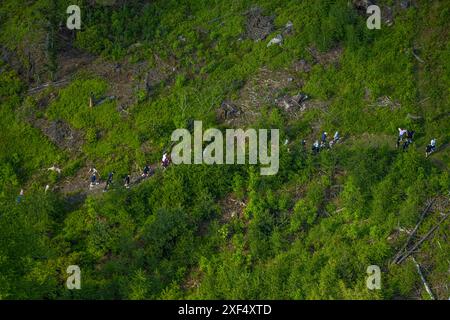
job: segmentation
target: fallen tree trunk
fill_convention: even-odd
[[[414,51],[412,53],[415,58],[421,63],[425,63],[424,62]]]
[[[398,260],[401,256],[402,252],[404,252],[409,244],[411,240],[417,231],[419,227],[423,221],[426,215],[432,206],[435,200],[436,199],[432,199],[423,211],[418,222],[410,234],[407,240],[402,248],[398,251],[393,260],[393,263],[397,263]]]
[[[69,80],[68,79],[64,79],[59,81],[46,83],[37,87],[33,88],[30,88],[28,91],[29,94],[35,93],[40,91],[50,86],[58,86],[63,85],[69,82]]]
[[[413,256],[411,256],[412,259],[414,263],[415,264],[422,282],[427,292],[432,300],[435,300],[435,298],[421,270],[420,266],[417,262]]]
[[[446,219],[450,214],[450,213],[447,213],[439,222],[439,223],[432,228],[424,237],[420,240],[404,255],[398,260],[397,264],[400,264],[414,252],[430,235],[434,233],[434,232]]]

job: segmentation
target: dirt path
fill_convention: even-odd
[[[76,175],[63,180],[55,189],[64,195],[71,202],[75,202],[82,201],[87,195],[98,195],[102,194],[107,182],[101,179],[98,184],[91,187],[90,184],[90,174],[88,173],[89,169],[85,167],[78,171]],[[158,170],[163,170],[156,164],[150,165],[151,173],[148,177],[142,177],[141,173],[137,172],[131,173],[130,178],[130,189],[138,185],[144,181],[152,177]],[[123,177],[114,176],[112,188],[117,187],[125,188],[124,185]]]
[[[90,181],[89,168],[85,167],[79,170],[75,176],[67,178],[54,188],[69,198],[82,199],[89,195],[98,195],[102,194],[107,182],[101,179],[98,184],[90,188]],[[380,147],[387,144],[391,150],[395,150],[396,135],[379,134],[363,133],[363,135],[347,137],[343,137],[338,145],[337,144],[334,148],[343,146],[360,145],[367,147]],[[134,187],[153,176],[158,170],[163,170],[158,163],[151,165],[150,166],[152,174],[148,177],[142,177],[140,172],[135,172],[131,173],[130,189]],[[113,182],[113,187],[124,187],[123,177],[119,177],[115,176]],[[448,166],[442,161],[435,158],[429,159],[438,167],[443,170]],[[308,142],[313,143],[310,138]]]

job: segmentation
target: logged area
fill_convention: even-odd
[[[448,0],[151,0],[1,0],[0,5],[0,299],[271,299],[275,300],[350,299],[450,299],[450,5]],[[244,131],[243,145],[227,133]]]

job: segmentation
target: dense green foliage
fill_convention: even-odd
[[[27,94],[27,81],[8,63],[0,61],[0,299],[82,298],[89,299],[379,299],[427,297],[413,263],[409,260],[398,266],[389,263],[408,235],[391,236],[399,227],[413,229],[428,198],[448,195],[450,188],[450,149],[445,147],[450,141],[450,44],[448,36],[450,12],[447,1],[417,1],[418,6],[396,11],[394,25],[377,30],[367,30],[365,19],[346,0],[332,1],[245,1],[214,0],[117,1],[116,5],[92,5],[90,1],[30,1],[4,0],[0,5],[0,46],[18,52],[19,60],[28,69],[26,45],[40,44],[59,29],[55,25],[65,22],[67,5],[77,3],[82,7],[83,28],[73,34],[73,46],[107,61],[131,65],[144,61],[157,68],[159,59],[176,62],[176,73],[155,87],[151,95],[135,89],[136,101],[123,116],[114,99],[90,110],[86,105],[89,94],[105,96],[115,80],[79,71],[67,86],[47,89],[39,96]],[[263,67],[272,71],[288,69],[301,58],[312,64],[311,72],[295,72],[314,101],[326,101],[326,110],[312,108],[295,118],[271,104],[260,105],[263,115],[245,126],[259,128],[280,128],[281,137],[290,141],[289,149],[281,147],[279,173],[274,176],[260,176],[257,166],[228,166],[188,165],[172,166],[129,190],[116,183],[112,190],[101,195],[88,195],[82,202],[74,203],[63,192],[44,193],[44,185],[61,183],[94,162],[104,178],[113,169],[118,179],[147,163],[155,163],[169,146],[172,130],[189,126],[192,120],[202,120],[204,127],[226,127],[216,119],[216,110],[224,99],[239,99],[242,88]],[[256,4],[268,15],[275,14],[275,30],[267,39],[273,38],[288,21],[293,21],[294,33],[285,37],[282,46],[267,47],[267,41],[255,42],[241,37],[245,32],[245,12]],[[448,239],[449,221],[444,222],[433,239],[440,246],[424,243],[420,262],[430,267],[430,281],[437,286],[449,282],[448,266],[450,246]],[[62,151],[28,121],[29,114],[48,121],[63,120],[85,136],[79,153]],[[334,149],[315,156],[300,146],[301,138],[316,139],[318,129],[333,132],[337,129],[347,138]],[[64,50],[55,35],[50,37],[55,43],[43,49],[49,80],[57,70],[57,53]],[[394,149],[398,126],[416,130],[415,143],[405,152]],[[383,272],[381,290],[370,291],[366,287],[366,267],[379,264]],[[82,272],[82,290],[66,290],[67,265],[79,265]],[[311,47],[324,54],[337,49],[341,54],[337,63],[314,63]],[[423,152],[432,137],[443,147],[428,159]],[[389,96],[401,107],[376,107],[378,97]],[[435,214],[420,227],[423,235],[440,219]],[[56,162],[63,167],[62,177],[44,170]],[[40,96],[55,94],[46,109],[38,107]],[[231,200],[245,204],[232,215],[226,204]],[[419,45],[422,64],[412,53]],[[19,203],[16,198],[22,188],[26,193]],[[390,6],[397,1],[378,1]]]

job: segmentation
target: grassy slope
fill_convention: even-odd
[[[327,1],[270,1],[258,3],[263,9],[276,15],[275,25],[280,28],[290,19],[295,25],[295,34],[286,37],[282,47],[266,48],[266,42],[238,41],[245,28],[245,12],[253,3],[246,1],[216,1],[215,7],[198,1],[163,1],[140,9],[90,10],[84,30],[77,37],[76,44],[84,49],[124,63],[145,60],[156,65],[155,54],[166,61],[176,60],[177,74],[153,95],[130,107],[130,116],[120,117],[113,101],[91,111],[85,108],[89,91],[102,96],[110,85],[107,79],[82,73],[67,87],[53,90],[59,95],[40,116],[51,120],[62,119],[86,134],[81,161],[94,162],[104,175],[113,168],[121,175],[148,160],[155,162],[168,143],[172,129],[188,125],[190,119],[204,120],[206,126],[217,125],[213,111],[224,98],[237,98],[243,82],[251,79],[262,66],[274,70],[292,67],[293,62],[303,58],[312,63],[313,58],[307,48],[313,45],[324,53],[336,46],[344,49],[338,65],[314,65],[310,74],[298,73],[294,76],[306,81],[303,90],[315,99],[328,102],[326,111],[309,110],[299,119],[293,119],[270,105],[257,122],[249,125],[278,127],[293,142],[291,154],[282,149],[280,173],[275,177],[260,177],[252,167],[173,167],[129,192],[118,190],[99,198],[90,198],[79,208],[66,207],[63,199],[43,197],[41,186],[56,179],[38,173],[57,160],[65,167],[77,160],[62,154],[37,131],[24,122],[20,106],[21,85],[11,73],[1,75],[2,129],[2,190],[3,214],[11,219],[13,214],[24,218],[38,204],[44,222],[37,227],[24,224],[8,230],[15,237],[24,230],[44,243],[51,242],[50,249],[37,258],[31,251],[23,253],[30,257],[22,267],[11,271],[20,259],[6,241],[0,247],[0,254],[6,258],[0,265],[7,273],[0,278],[3,297],[167,298],[375,298],[416,297],[421,286],[413,265],[408,262],[399,267],[389,267],[387,263],[404,240],[405,234],[393,241],[387,240],[398,226],[413,228],[426,198],[449,192],[449,149],[443,149],[426,161],[422,151],[432,136],[442,145],[448,142],[449,74],[448,9],[443,1],[420,1],[419,7],[399,12],[392,27],[373,32],[365,28],[365,21],[342,1],[333,4]],[[436,238],[425,247],[418,260],[430,269],[429,276],[436,288],[445,282],[449,243],[444,241],[448,222]],[[314,157],[303,154],[298,143],[302,137],[316,135],[317,129],[338,130],[351,138],[334,151]],[[63,289],[65,264],[79,264],[83,271],[83,291],[74,293]],[[405,154],[392,149],[397,130],[401,125],[417,130],[415,146]],[[372,293],[365,288],[365,269],[372,264],[379,264],[384,272],[382,291]],[[246,203],[240,219],[223,220],[225,209],[218,206],[218,200],[228,196]],[[14,196],[23,184],[31,185],[27,194],[32,200],[15,207]],[[372,106],[380,96],[389,96],[402,106],[396,109]],[[25,29],[16,14],[4,30]],[[420,64],[411,53],[412,46],[420,47],[419,55],[425,62]],[[424,234],[438,219],[435,214],[422,228]],[[144,44],[130,54],[126,48],[138,41]],[[334,185],[342,185],[341,193],[329,199]],[[14,49],[14,39],[4,36],[1,42]],[[421,115],[424,121],[412,121],[407,114]],[[151,145],[151,154],[141,150],[142,142]],[[31,98],[26,101],[33,107],[37,103]],[[446,289],[436,289],[444,298]],[[0,12],[7,12],[8,0]],[[439,250],[432,244],[440,239]],[[139,13],[140,19],[127,19]]]

